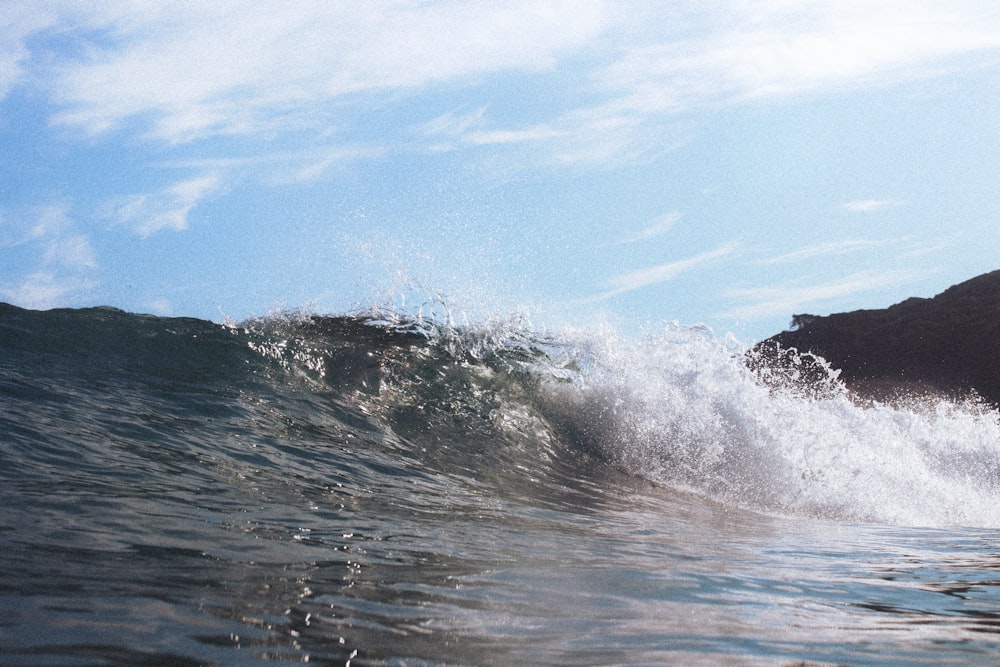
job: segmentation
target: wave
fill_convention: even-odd
[[[689,489],[721,501],[757,511],[841,520],[918,525],[998,526],[996,507],[1000,491],[1000,429],[995,412],[981,405],[928,398],[897,405],[858,402],[829,369],[817,388],[817,378],[788,378],[778,387],[747,368],[746,351],[733,341],[718,340],[708,329],[675,326],[635,344],[614,339],[600,341],[592,351],[593,362],[575,383],[545,399],[571,424],[573,434],[599,451],[611,463],[661,484]]]
[[[34,312],[3,305],[0,309],[1,391],[25,406],[49,400],[43,386],[29,381],[36,368],[46,367],[51,385],[71,386],[77,410],[118,400],[133,429],[150,428],[149,438],[178,439],[203,462],[238,458],[269,469],[268,480],[307,475],[309,461],[266,456],[253,443],[270,442],[277,448],[290,431],[309,432],[312,440],[343,449],[367,447],[364,467],[341,455],[344,477],[373,487],[390,483],[419,511],[441,512],[440,499],[456,493],[472,504],[527,494],[543,503],[582,505],[593,501],[594,484],[620,484],[634,477],[748,511],[843,521],[905,525],[1000,527],[1000,429],[996,412],[979,405],[927,398],[907,404],[859,403],[830,372],[820,393],[793,379],[779,385],[764,380],[746,364],[747,350],[733,338],[720,338],[706,328],[672,325],[633,341],[607,327],[539,332],[521,317],[463,325],[381,311],[331,317],[287,313],[224,326],[196,319],[141,316],[107,308]],[[36,424],[19,424],[21,438],[37,451],[67,449],[80,441]],[[607,474],[580,476],[580,470],[597,466]],[[63,452],[57,460],[79,461],[80,455]],[[200,428],[184,428],[195,414]]]

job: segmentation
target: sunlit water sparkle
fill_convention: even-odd
[[[606,331],[541,336],[517,323],[459,330],[401,319],[369,327],[357,319],[273,318],[226,327],[200,321],[141,317],[105,309],[38,313],[3,307],[0,327],[0,663],[13,665],[238,664],[507,664],[902,665],[989,664],[1000,660],[1000,502],[997,415],[986,409],[931,401],[916,407],[864,406],[841,392],[818,396],[764,385],[742,363],[742,348],[702,330],[675,326],[640,341],[625,341]]]

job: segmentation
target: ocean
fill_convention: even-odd
[[[672,325],[627,338],[608,326],[541,331],[519,316],[466,324],[376,311],[331,318],[292,312],[233,324],[132,314],[109,308],[33,312],[2,304],[0,311],[0,664],[9,665],[660,665],[973,665],[1000,664],[1000,426],[995,409],[928,398],[889,405],[854,400],[832,373],[821,384],[797,382],[793,373],[767,381],[747,368],[745,345],[701,327]]]

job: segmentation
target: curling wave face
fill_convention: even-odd
[[[749,510],[841,520],[920,525],[1000,526],[1000,426],[995,412],[980,405],[930,397],[895,406],[857,401],[837,379],[837,372],[823,365],[825,377],[792,375],[766,378],[748,368],[745,349],[732,338],[721,339],[705,328],[671,325],[638,341],[625,340],[607,329],[538,334],[520,319],[457,329],[385,313],[358,318],[285,318],[256,321],[243,327],[252,348],[303,376],[311,376],[378,423],[378,428],[412,442],[422,452],[450,442],[437,463],[481,470],[510,469],[537,470],[567,457],[589,456],[660,485],[687,490]]]
[[[560,475],[561,487],[571,490],[575,464],[604,464],[663,486],[695,492],[720,502],[759,512],[918,526],[959,525],[1000,528],[1000,428],[995,410],[932,398],[894,406],[856,401],[828,368],[824,378],[766,377],[748,368],[743,346],[703,328],[671,325],[638,341],[624,339],[608,328],[540,333],[520,318],[460,327],[385,312],[336,317],[285,314],[224,326],[198,320],[131,315],[110,308],[36,313],[5,306],[3,335],[8,373],[15,377],[46,360],[58,359],[55,382],[74,388],[84,406],[106,399],[92,388],[134,395],[132,401],[110,398],[120,406],[163,403],[154,413],[168,438],[187,437],[208,452],[254,426],[316,429],[332,443],[356,442],[379,447],[428,467],[477,480],[492,479],[500,490],[533,486],[530,480],[549,473]],[[196,434],[174,433],[168,419],[190,419],[189,411],[218,411],[219,440],[202,442]],[[149,422],[147,414],[119,414],[120,421]]]

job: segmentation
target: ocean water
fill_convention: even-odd
[[[672,325],[634,341],[605,328],[540,333],[518,318],[461,327],[381,313],[344,317],[285,315],[234,324],[134,315],[107,308],[37,312],[0,305],[0,665],[439,665],[979,665],[1000,663],[1000,427],[995,410],[927,399],[892,406],[854,401],[831,374],[821,385],[767,381],[747,370],[742,345],[701,328]]]

